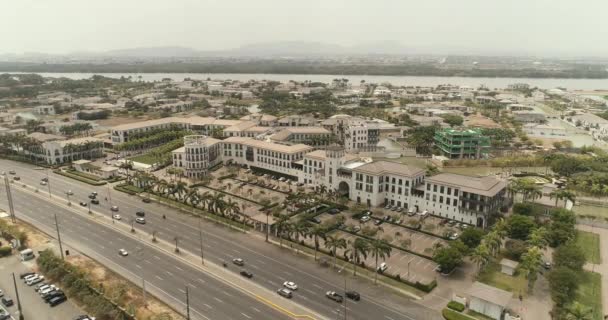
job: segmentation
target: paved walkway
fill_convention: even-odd
[[[600,254],[601,264],[596,264],[588,263],[583,267],[589,271],[593,271],[600,274],[602,279],[602,292],[603,312],[604,315],[608,315],[608,229],[601,228],[578,224],[576,228],[583,231],[592,232],[600,235]]]

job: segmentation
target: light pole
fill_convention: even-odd
[[[12,222],[15,223],[16,221],[12,196],[10,184],[8,177],[8,176],[5,175],[4,178],[6,190],[8,204],[9,206],[9,211],[11,218]]]
[[[346,295],[347,291],[347,282],[346,273],[347,273],[345,269],[346,265],[349,262],[345,262],[341,269],[337,272],[340,273],[342,273],[343,271],[344,286],[343,290],[344,294],[343,303],[343,316],[344,320],[348,319],[347,318],[347,312],[346,305],[347,299]]]
[[[186,300],[187,316],[187,320],[190,320],[190,313],[189,296],[189,288],[186,284]]]
[[[410,265],[411,261],[412,260],[408,261],[407,268],[407,276],[409,282],[410,272]]]
[[[203,235],[201,225],[201,217],[199,217],[198,221],[199,235],[200,239],[200,243],[201,261],[204,266],[204,250],[203,239]]]
[[[88,209],[88,213],[90,214],[92,213],[91,209],[92,203],[92,199],[90,199],[89,202]]]
[[[49,194],[49,198],[52,198],[51,190],[51,186],[48,172],[48,168],[46,171],[47,185]]]
[[[18,311],[19,309],[19,319],[22,320],[24,319],[21,306],[20,299],[17,286],[16,283],[15,275],[13,272],[12,274],[14,285],[15,293],[17,301]]]
[[[141,275],[142,285],[143,305],[144,308],[147,308],[146,296],[145,281],[144,274],[142,271]],[[136,249],[136,255],[139,257],[140,263],[143,263],[144,253],[144,248],[142,243],[142,246],[137,248]],[[141,243],[141,238],[140,241]]]
[[[68,193],[67,191],[66,194],[68,202],[68,206],[71,206],[70,195],[69,191]]]
[[[64,259],[64,254],[63,252],[61,239],[60,235],[59,226],[56,213],[55,215],[54,213],[55,224],[56,226],[57,235],[60,251],[61,257],[63,261]]]

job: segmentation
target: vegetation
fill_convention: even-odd
[[[587,261],[596,264],[601,264],[600,253],[600,240],[598,234],[589,232],[583,231],[578,230],[576,236],[576,243],[582,250],[585,255]]]
[[[448,308],[446,308],[442,310],[442,316],[447,320],[475,320],[478,318],[474,318],[465,314],[452,310]]]
[[[114,149],[118,151],[131,151],[129,152],[145,150],[172,142],[176,140],[181,140],[184,136],[193,134],[193,132],[187,130],[183,130],[176,126],[175,127],[164,130],[157,133],[149,133],[144,136],[138,136],[130,137],[130,140],[121,144],[115,146]]]
[[[60,127],[59,130],[62,134],[70,136],[72,135],[76,135],[84,133],[89,133],[91,129],[92,131],[92,126],[90,123],[84,122],[80,123],[79,121],[79,123],[75,123],[71,125],[67,125],[63,126]]]
[[[75,171],[65,171],[58,169],[53,171],[54,173],[74,179],[88,184],[96,186],[104,185],[108,182],[98,179],[92,179],[88,177],[82,176],[82,174],[75,174]]]
[[[411,129],[406,133],[406,140],[408,144],[416,149],[417,153],[427,155],[432,155],[432,149],[431,147],[434,143],[434,139],[435,131],[439,129],[439,126],[418,126]]]
[[[463,304],[455,301],[450,301],[447,306],[449,308],[456,311],[460,312],[464,311],[465,307]]]

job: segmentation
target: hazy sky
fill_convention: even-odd
[[[487,52],[517,52],[547,55],[573,54],[591,56],[608,56],[608,0],[337,0],[80,0],[0,0],[0,53],[42,52],[53,53],[65,53],[75,51],[93,51],[154,46],[183,46],[206,50],[227,49],[250,43],[278,41],[314,41],[345,45],[353,45],[381,41],[397,41],[407,46],[442,49],[453,48]]]

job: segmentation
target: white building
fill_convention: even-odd
[[[176,167],[183,168],[188,178],[199,179],[206,175],[209,169],[215,166],[221,162],[221,140],[201,135],[184,136],[184,146],[172,152],[173,164]]]
[[[55,113],[55,109],[53,105],[40,105],[42,106],[38,106],[34,107],[34,113],[40,115],[54,115]]]
[[[103,156],[103,141],[99,139],[90,137],[61,140],[47,141],[42,143],[40,152],[37,156],[44,159],[50,165],[58,164],[70,163],[76,160],[85,159],[95,159]]]
[[[301,143],[313,146],[314,147],[320,147],[330,145],[332,133],[327,129],[320,127],[289,127],[291,128],[286,128],[269,137],[272,141],[285,143],[288,144],[297,144]]]
[[[512,293],[479,282],[475,282],[469,291],[470,299],[469,308],[474,311],[482,314],[497,320],[501,320],[504,311],[511,299]]]

